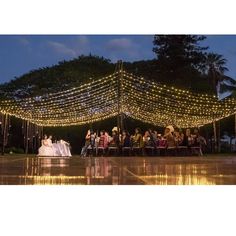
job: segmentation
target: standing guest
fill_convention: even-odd
[[[194,129],[194,131],[192,135],[191,134],[192,138],[192,144],[191,148],[192,154],[197,154],[201,156],[203,155],[202,150],[202,144],[207,142],[205,140],[204,138],[200,136],[198,129]]]
[[[86,157],[87,153],[87,150],[91,142],[90,143],[91,139],[91,130],[88,130],[86,135],[85,138],[85,144],[81,151],[81,157]]]
[[[192,136],[193,140],[193,146],[198,146],[202,148],[204,148],[206,145],[206,139],[202,136],[200,134],[198,129],[194,129],[194,132]]]
[[[143,148],[143,139],[140,128],[136,128],[135,130],[135,134],[131,137],[133,147]]]

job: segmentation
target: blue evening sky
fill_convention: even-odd
[[[152,51],[153,44],[152,46],[153,35],[73,35],[14,35],[0,35],[0,83],[6,82],[31,70],[41,67],[50,66],[57,63],[62,60],[67,60],[72,59],[82,54],[86,55],[90,53],[108,58],[114,62],[120,59],[127,61],[132,61],[150,59],[156,57]],[[209,35],[203,45],[207,45],[211,48],[209,50],[223,55],[228,61],[227,66],[229,69],[228,75],[229,75],[236,79],[236,35]]]

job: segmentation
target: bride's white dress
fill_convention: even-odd
[[[50,139],[45,139],[47,140],[42,140],[42,145],[39,149],[38,152],[38,156],[53,156],[55,155],[55,151],[53,146],[52,144],[52,140]]]

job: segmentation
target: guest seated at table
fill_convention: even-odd
[[[185,137],[185,141],[187,146],[190,147],[193,145],[193,141],[194,141],[192,136],[191,131],[190,129],[186,129]]]
[[[90,145],[92,149],[95,148],[96,137],[97,137],[96,133],[97,132],[91,131],[90,140]]]
[[[105,148],[107,148],[109,143],[110,142],[112,138],[106,130],[105,133]]]
[[[133,147],[142,148],[143,148],[143,139],[140,128],[136,128],[135,130],[135,134],[131,137],[132,145]]]
[[[110,141],[109,142],[109,147],[118,147],[119,145],[119,139],[118,132],[114,130],[113,132],[112,130],[112,136]]]
[[[157,136],[157,131],[154,131],[151,129],[148,130],[150,138],[149,142],[149,146],[155,147],[156,146]]]
[[[146,131],[143,137],[143,140],[144,146],[150,146],[150,142],[151,144],[150,139],[150,133],[147,131]]]
[[[175,129],[174,133],[173,134],[175,141],[175,142],[177,146],[181,145],[182,141],[183,143],[183,138],[178,129]]]
[[[184,144],[185,136],[183,129],[179,129],[179,131],[180,141],[179,146],[188,146],[186,145],[182,145]]]
[[[154,143],[155,142],[156,142],[158,137],[158,133],[155,129],[153,132]]]
[[[100,130],[100,135],[99,140],[98,147],[102,147],[106,149],[108,146],[108,133],[105,134],[105,132],[103,129],[101,132]]]
[[[160,134],[158,134],[157,137],[157,148],[165,148],[167,146],[167,142],[165,138]]]
[[[131,139],[129,134],[128,131],[127,132],[126,130],[122,132],[121,141],[121,146],[124,147],[131,147]]]
[[[172,148],[177,146],[176,145],[175,139],[173,135],[173,133],[172,133],[170,128],[166,127],[164,133],[164,138],[166,138],[168,148]]]

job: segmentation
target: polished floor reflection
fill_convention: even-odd
[[[39,158],[31,156],[22,156],[8,156],[0,157],[0,184],[9,185],[55,185],[59,184],[66,185],[81,185],[115,185],[113,184],[130,185],[202,185],[236,184],[236,156],[232,155],[197,157],[112,157],[105,157],[81,159],[80,157],[64,158]]]

